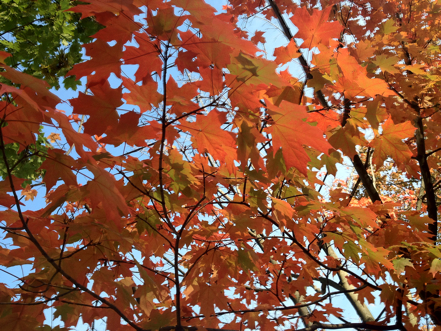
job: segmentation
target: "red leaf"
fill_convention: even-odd
[[[252,42],[257,45],[260,41],[263,45],[265,42],[265,38],[263,37],[264,33],[263,31],[256,31],[254,35],[251,39]]]
[[[142,83],[142,85],[138,85],[134,82],[128,78],[122,77],[124,87],[128,89],[132,93],[124,93],[123,96],[127,103],[139,106],[142,113],[151,109],[151,105],[158,107],[163,97],[157,90],[158,89],[158,85],[150,76],[146,76]]]
[[[69,11],[82,13],[82,18],[92,16],[98,13],[110,12],[118,16],[122,12],[124,12],[124,15],[136,15],[141,13],[141,10],[136,6],[132,3],[137,0],[122,1],[116,0],[105,0],[107,1],[99,0],[86,0],[88,4],[78,5],[69,9]]]
[[[222,130],[221,127],[226,121],[226,114],[213,109],[207,116],[198,116],[196,122],[187,122],[178,126],[182,129],[189,132],[192,134],[192,141],[195,147],[201,153],[209,152],[215,159],[225,162],[228,153],[225,151],[224,146],[235,146],[235,139],[233,133]]]
[[[128,208],[124,198],[118,189],[116,183],[115,178],[105,170],[94,166],[88,165],[87,168],[94,174],[94,179],[88,182],[84,187],[87,192],[91,200],[92,212],[93,212],[95,208],[103,209],[106,215],[109,220],[117,221],[124,215],[128,214]]]
[[[287,46],[283,46],[281,47],[275,48],[274,52],[274,56],[276,57],[275,61],[278,65],[287,63],[291,61],[293,59],[300,57],[301,55],[297,46],[294,40],[291,40]]]
[[[86,50],[86,55],[92,57],[92,59],[74,66],[65,76],[75,75],[77,80],[85,76],[88,76],[88,85],[90,86],[106,80],[112,72],[118,77],[121,77],[121,72],[122,44],[117,43],[115,46],[111,46],[106,42],[98,39],[94,42],[83,46]],[[91,74],[95,72],[95,74]]]
[[[1,181],[0,182],[0,205],[4,206],[8,208],[9,208],[16,202],[14,197],[6,193],[8,192],[12,192],[12,189],[10,183],[10,179],[8,176],[5,180]],[[26,180],[24,179],[18,178],[12,175],[13,183],[13,184],[15,191],[18,191],[22,189],[22,183]]]
[[[222,70],[215,67],[213,68],[207,67],[209,68],[199,68],[199,72],[204,80],[197,82],[199,88],[204,91],[208,92],[212,95],[216,95],[223,91],[224,84],[223,79],[223,75]]]
[[[9,53],[4,51],[0,51],[0,63],[5,64],[5,62],[4,62],[6,58],[10,57],[12,55]]]
[[[190,83],[183,84],[180,88],[178,85],[172,76],[171,76],[167,82],[167,87],[166,85],[167,93],[167,103],[171,105],[177,104],[178,105],[189,106],[187,105],[195,104],[191,100],[198,94],[198,90],[196,84]]]
[[[382,165],[385,159],[389,156],[398,164],[407,164],[412,156],[412,153],[407,145],[401,140],[408,138],[413,137],[416,128],[412,125],[410,121],[395,125],[390,117],[382,126],[383,130],[382,134],[374,139],[371,143],[371,145],[374,149],[373,160],[374,164],[378,167]]]
[[[46,188],[46,192],[49,192],[54,185],[56,185],[57,181],[58,181],[60,177],[62,181],[68,185],[77,185],[76,177],[72,171],[76,168],[76,164],[75,160],[71,157],[65,154],[65,151],[58,149],[48,149],[48,155],[46,159],[41,166],[41,169],[45,169],[46,173],[44,177]]]
[[[99,23],[106,26],[91,37],[93,37],[108,42],[115,40],[118,42],[123,44],[130,40],[131,40],[133,33],[141,28],[142,26],[141,24],[133,21],[133,17],[127,16],[125,13],[121,15],[116,16],[108,12],[98,15],[97,19]]]
[[[174,44],[178,43],[177,33],[178,35],[178,27],[182,25],[185,21],[185,17],[175,15],[175,9],[172,7],[171,7],[158,11],[155,16],[150,9],[147,9],[147,20],[148,28],[145,30],[150,34],[161,40],[166,40]]]
[[[329,46],[330,39],[339,38],[342,28],[339,22],[327,22],[333,6],[329,6],[323,11],[316,9],[312,9],[312,15],[310,15],[306,7],[296,9],[295,13],[291,20],[295,26],[300,30],[296,33],[295,38],[303,39],[302,47],[307,48],[312,48],[322,44]]]
[[[92,135],[101,135],[109,128],[115,127],[117,124],[119,116],[116,109],[123,104],[122,100],[122,86],[117,89],[112,89],[107,81],[105,81],[101,84],[92,86],[90,89],[93,95],[84,94],[80,92],[78,98],[70,100],[73,107],[74,107],[73,112],[77,114],[88,115],[90,116],[84,125],[85,133]]]
[[[198,54],[191,51],[185,51],[187,52],[179,51],[175,63],[177,66],[178,70],[183,74],[185,70],[197,72],[198,70],[199,72],[197,63],[192,60],[197,57]]]
[[[282,102],[280,107],[270,106],[271,112],[271,116],[274,122],[268,130],[271,134],[273,138],[273,143],[275,151],[281,147],[287,169],[293,167],[297,169],[301,172],[306,175],[307,171],[306,166],[310,159],[302,146],[309,146],[321,152],[327,154],[331,146],[323,137],[323,132],[303,120],[307,118],[306,107],[291,104],[286,102]]]
[[[80,133],[73,129],[67,117],[63,113],[56,111],[51,111],[50,117],[56,121],[58,125],[62,130],[63,134],[70,145],[75,145],[75,148],[78,154],[82,157],[86,156],[85,151],[84,153],[83,146],[88,147],[91,151],[95,151],[97,148],[96,142],[92,139],[90,135]]]
[[[338,78],[338,81],[334,88],[338,91],[344,93],[347,98],[353,98],[359,95],[374,97],[379,94],[385,96],[393,95],[393,92],[389,88],[388,84],[383,80],[376,78],[371,78],[367,77],[366,68],[361,66],[356,59],[349,53],[348,49],[340,49],[338,55],[337,62],[342,73]]]
[[[138,69],[135,75],[137,81],[142,81],[145,77],[150,76],[152,72],[156,72],[160,78],[162,70],[162,61],[159,57],[160,51],[160,45],[158,40],[154,41],[150,41],[144,34],[136,32],[138,33],[134,33],[135,37],[135,40],[139,46],[138,47],[130,46],[126,46],[123,57],[125,64],[130,64],[139,65]]]
[[[1,66],[6,70],[0,73],[0,75],[10,80],[15,83],[20,85],[21,89],[26,90],[27,87],[33,91],[37,92],[38,96],[32,95],[35,93],[29,93],[28,95],[30,99],[40,102],[40,106],[46,105],[54,107],[61,102],[60,98],[51,92],[49,90],[50,85],[46,82],[36,78],[33,76],[16,70],[6,65]],[[2,89],[12,89],[4,92],[11,92],[15,90],[19,93],[18,90],[15,89],[2,84]]]
[[[214,17],[215,8],[206,3],[201,1],[187,0],[171,0],[170,3],[185,10],[191,14],[187,17],[191,20],[195,20],[202,23],[207,21]]]
[[[105,132],[107,136],[99,140],[103,143],[115,145],[116,147],[123,143],[133,146],[147,146],[146,141],[148,139],[153,139],[160,138],[157,135],[156,130],[152,130],[152,126],[146,126],[138,127],[139,119],[142,116],[132,111],[121,116],[118,124],[115,128],[111,128],[111,129]]]

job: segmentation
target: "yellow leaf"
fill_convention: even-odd
[[[51,133],[47,138],[51,143],[55,143],[57,140],[61,140],[60,135],[61,134],[55,133]]]
[[[393,56],[389,57],[385,55],[377,55],[376,60],[372,62],[374,62],[378,67],[380,67],[383,72],[388,72],[392,74],[400,73],[400,72],[394,65],[398,63],[399,61],[398,57]]]
[[[33,189],[31,189],[30,184],[29,186],[28,184],[26,188],[22,190],[22,196],[25,196],[25,201],[32,200],[32,202],[37,195],[37,190]]]
[[[437,258],[432,261],[431,267],[429,271],[430,274],[431,272],[434,278],[435,276],[435,275],[441,271],[441,260]]]

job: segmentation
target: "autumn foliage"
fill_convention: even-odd
[[[440,34],[441,2],[430,0],[361,1],[313,0],[291,1],[231,0],[221,13],[201,0],[88,0],[71,10],[104,25],[84,47],[87,60],[74,66],[66,75],[87,79],[86,90],[70,101],[71,115],[57,109],[62,101],[48,90],[46,83],[3,64],[10,54],[0,52],[1,75],[21,88],[1,84],[0,149],[7,176],[0,184],[1,224],[4,244],[0,249],[1,272],[15,275],[16,283],[0,283],[0,329],[5,330],[51,330],[42,312],[49,308],[65,329],[77,326],[80,317],[93,328],[95,321],[105,318],[107,330],[257,330],[362,328],[372,330],[416,330],[441,326],[441,250],[437,244],[441,155],[440,70]],[[32,152],[44,160],[39,169],[44,187],[22,185],[25,180],[14,176],[14,168],[28,159],[10,163],[5,151],[13,143],[19,143],[17,154],[34,146],[41,125],[48,129],[53,148]],[[263,54],[266,27],[249,34],[242,21],[256,15],[280,27],[279,36],[288,40],[272,54]],[[27,206],[35,195],[46,202],[42,209]],[[20,265],[29,265],[24,275],[17,271]],[[381,313],[371,311],[375,301]],[[344,298],[343,310],[336,302]],[[349,164],[347,171],[337,165]]]

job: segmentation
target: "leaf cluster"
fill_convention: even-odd
[[[4,151],[0,150],[0,156],[3,160],[3,153],[4,153],[8,161],[12,175],[18,178],[26,179],[23,183],[23,187],[31,183],[44,175],[44,171],[39,169],[41,166],[45,159],[48,149],[48,144],[44,136],[43,132],[39,131],[35,144],[29,145],[24,149],[21,149],[19,143],[12,143],[5,145]],[[8,176],[7,168],[5,162],[0,162],[0,177],[4,179]]]
[[[69,100],[72,110],[67,114],[56,109],[62,100],[48,90],[49,84],[7,65],[8,54],[0,53],[4,77],[15,85],[1,84],[0,148],[7,177],[0,184],[1,226],[4,236],[0,254],[1,271],[15,276],[20,285],[0,284],[0,327],[7,329],[37,328],[44,324],[43,312],[50,307],[66,328],[76,327],[80,319],[93,328],[97,320],[105,320],[108,330],[196,330],[200,328],[237,330],[320,329],[415,330],[441,325],[441,248],[438,242],[440,155],[440,51],[439,28],[441,5],[433,1],[350,1],[306,0],[298,2],[269,0],[265,7],[260,0],[233,1],[220,13],[202,0],[89,0],[70,10],[85,18],[92,17],[105,27],[94,35],[94,41],[84,46],[88,60],[75,65],[67,74],[87,81],[86,91]],[[38,171],[45,171],[43,193],[27,188],[21,193],[30,199],[44,195],[45,203],[31,210],[23,209],[18,195],[24,180],[16,177],[7,152],[10,143],[19,143],[19,151],[30,150],[42,125],[54,128],[53,140],[61,139],[59,147],[37,152],[45,155]],[[242,23],[253,14],[277,23],[288,41],[274,51],[275,60],[261,54],[266,31],[249,34]],[[350,310],[338,308],[335,299],[343,297],[354,309],[361,322],[353,322]],[[24,264],[32,266],[26,275],[14,274],[14,267]],[[380,300],[383,310],[376,315],[367,305]],[[285,64],[298,65],[299,71],[282,70]],[[295,36],[291,34],[292,23],[299,29]]]
[[[92,18],[81,19],[79,14],[67,10],[80,2],[68,0],[37,0],[33,1],[21,0],[5,0],[0,2],[0,50],[13,54],[5,62],[12,67],[19,68],[29,74],[47,81],[54,87],[59,88],[59,80],[77,63],[81,62],[82,58],[81,45],[92,41],[91,36],[102,27]],[[64,87],[76,89],[79,83],[75,81],[74,77],[64,78]]]

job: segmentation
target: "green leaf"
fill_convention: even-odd
[[[44,161],[48,149],[48,145],[40,127],[40,131],[35,144],[30,145],[25,149],[23,151],[19,152],[20,147],[18,143],[13,143],[5,145],[5,152],[9,168],[12,169],[12,173],[15,177],[26,179],[22,186],[25,187],[33,181],[44,175],[44,171],[38,169]],[[5,179],[8,173],[5,162],[0,162],[0,177]],[[0,149],[0,159],[3,160],[3,153]]]
[[[348,241],[343,244],[343,248],[346,255],[347,256],[351,258],[356,262],[358,263],[360,259],[360,258],[359,254],[361,250],[358,245],[351,241]]]
[[[413,269],[413,265],[410,259],[404,258],[398,258],[392,261],[395,269],[396,274],[399,275],[405,270],[405,267],[412,267]]]
[[[373,61],[378,67],[380,67],[383,72],[387,72],[392,73],[390,74],[400,73],[400,70],[399,70],[393,66],[399,62],[399,58],[394,56],[388,57],[387,56],[382,54],[383,55],[377,55],[376,59],[377,60]]]
[[[380,30],[384,35],[387,35],[394,32],[398,30],[398,27],[394,26],[395,24],[395,20],[391,18],[382,24]]]
[[[0,42],[0,51],[5,51],[13,55],[5,60],[6,64],[15,68],[21,67],[24,72],[45,80],[54,87],[59,88],[60,84],[59,79],[63,77],[74,65],[82,60],[81,45],[92,41],[93,39],[89,37],[103,27],[91,17],[80,20],[81,14],[67,11],[75,2],[67,0],[58,1],[40,0],[14,0],[14,1],[0,1],[0,34],[5,37]],[[73,88],[81,82],[75,84],[70,82],[64,87]],[[7,82],[6,78],[0,78],[0,82]]]
[[[243,269],[247,272],[252,271],[256,271],[257,269],[256,265],[257,257],[256,253],[254,251],[247,248],[243,246],[243,247],[239,248],[238,255],[238,262]]]

